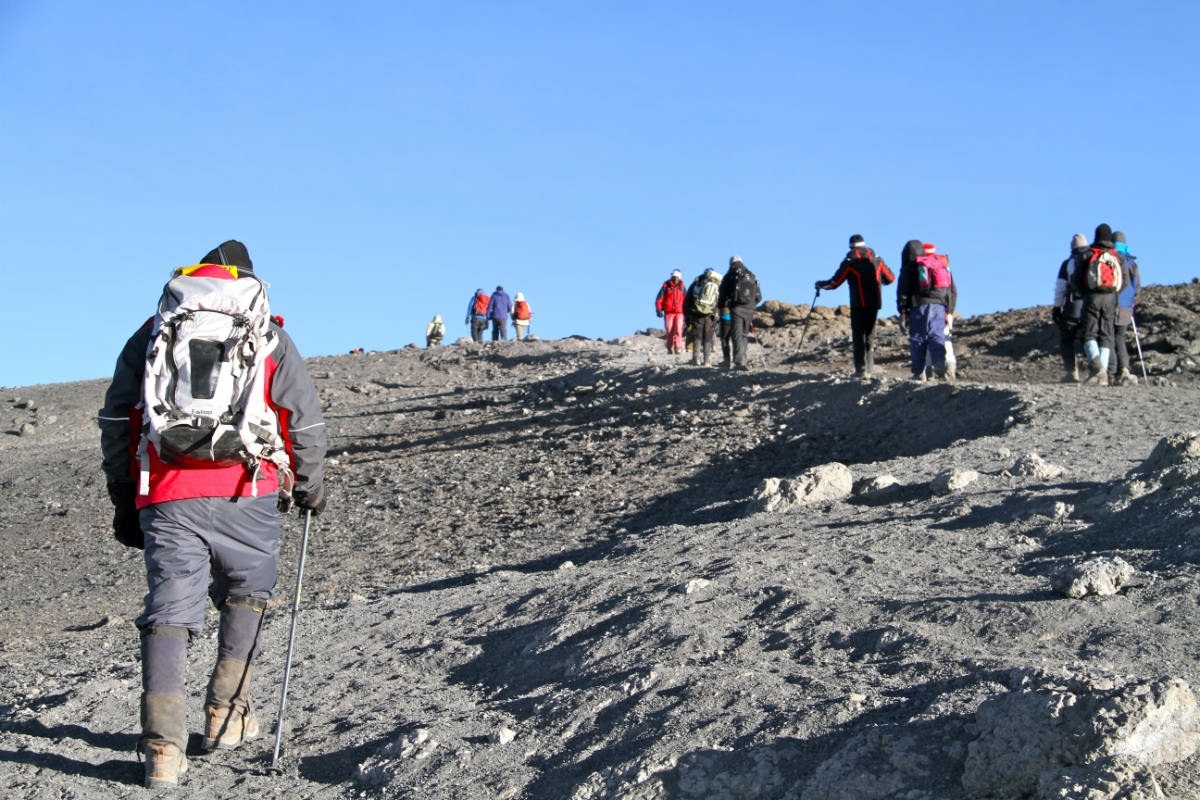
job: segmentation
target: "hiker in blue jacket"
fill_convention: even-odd
[[[1115,364],[1109,369],[1114,385],[1135,385],[1137,380],[1130,370],[1130,359],[1127,344],[1127,337],[1129,329],[1133,323],[1134,308],[1140,297],[1140,278],[1136,256],[1129,253],[1125,235],[1122,231],[1115,231],[1113,235],[1114,248],[1124,256],[1129,273],[1130,281],[1118,292],[1116,314],[1114,322],[1114,344]]]
[[[492,341],[507,340],[507,329],[508,319],[512,309],[512,301],[508,294],[504,291],[502,286],[497,286],[496,291],[491,295],[486,318],[492,322]]]

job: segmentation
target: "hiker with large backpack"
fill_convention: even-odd
[[[729,267],[721,282],[718,303],[721,308],[729,307],[730,313],[730,336],[732,347],[732,368],[738,370],[748,370],[748,338],[752,324],[754,311],[762,299],[760,286],[755,276],[745,265],[740,256],[735,255],[730,258]]]
[[[530,306],[522,292],[517,292],[514,299],[514,303],[512,315],[516,340],[522,340],[528,336],[529,328],[531,324],[532,312]]]
[[[855,371],[857,378],[868,379],[873,375],[873,333],[882,303],[881,285],[890,285],[896,278],[882,258],[866,245],[863,236],[856,234],[849,238],[849,251],[832,278],[826,281],[816,281],[816,291],[834,289],[847,281],[850,295],[852,346]]]
[[[163,291],[156,315],[135,332],[122,349],[99,418],[104,471],[114,509],[113,531],[120,544],[143,549],[148,589],[136,625],[140,632],[142,672],[140,753],[147,787],[173,787],[187,767],[186,660],[188,643],[203,634],[207,597],[220,612],[216,662],[206,691],[204,749],[232,749],[260,733],[249,699],[252,665],[260,649],[264,613],[277,582],[280,515],[294,503],[302,512],[319,513],[326,507],[323,466],[327,443],[318,396],[299,352],[278,318],[271,318],[264,283],[256,277],[246,246],[231,239],[204,256],[201,264],[177,269]]]
[[[1108,367],[1114,338],[1117,297],[1122,288],[1131,282],[1124,256],[1114,246],[1111,226],[1103,223],[1096,227],[1093,242],[1075,251],[1076,268],[1074,276],[1077,289],[1084,296],[1083,327],[1083,346],[1089,369],[1088,383],[1108,386]]]
[[[708,365],[712,353],[718,316],[720,312],[718,301],[722,275],[715,270],[710,268],[696,278],[688,289],[685,312],[686,320],[693,330],[692,365]]]
[[[489,298],[487,317],[492,326],[492,341],[507,340],[507,331],[508,319],[512,309],[512,302],[508,294],[504,291],[502,286],[497,286],[495,291]]]
[[[444,324],[440,315],[435,315],[428,325],[425,331],[427,348],[439,346],[442,342],[444,335]]]
[[[897,302],[901,331],[907,334],[909,339],[911,378],[920,381],[926,380],[926,366],[932,366],[936,379],[952,381],[956,379],[956,370],[947,364],[946,351],[947,318],[956,310],[957,288],[952,274],[949,269],[949,256],[937,253],[933,243],[911,240],[904,247],[901,271],[897,281]],[[916,254],[915,245],[920,245],[920,255]]]
[[[1115,364],[1110,365],[1110,380],[1117,385],[1136,385],[1137,379],[1130,370],[1130,357],[1127,345],[1127,339],[1130,327],[1134,324],[1133,319],[1134,307],[1140,299],[1141,283],[1136,257],[1129,253],[1125,234],[1117,230],[1113,235],[1114,247],[1125,259],[1129,280],[1118,293],[1116,313],[1114,319],[1114,346]]]
[[[1078,233],[1073,236],[1071,244],[1071,254],[1060,266],[1056,279],[1052,312],[1052,320],[1058,326],[1060,333],[1060,352],[1064,370],[1063,383],[1079,382],[1080,378],[1077,361],[1078,354],[1082,347],[1082,327],[1084,296],[1078,289],[1074,276],[1076,265],[1075,252],[1087,246],[1087,241],[1083,234]]]
[[[483,343],[483,335],[488,325],[488,313],[490,302],[490,296],[479,287],[468,302],[465,323],[470,326],[471,339],[477,343]]]
[[[685,345],[684,338],[686,290],[681,271],[677,269],[672,271],[670,278],[663,283],[656,297],[655,306],[657,316],[664,319],[665,335],[667,352],[671,354],[683,353]]]

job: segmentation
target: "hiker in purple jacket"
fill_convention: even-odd
[[[496,291],[491,295],[487,318],[492,322],[492,341],[507,340],[507,322],[512,309],[512,301],[508,294],[504,291],[502,286],[497,286]]]

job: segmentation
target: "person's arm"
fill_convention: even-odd
[[[306,502],[319,498],[323,500],[324,462],[327,450],[327,436],[318,395],[303,360],[289,335],[281,329],[277,329],[281,341],[272,354],[277,366],[271,376],[270,393],[271,404],[278,413],[281,433],[285,442],[295,480],[294,494],[298,505],[305,509]]]

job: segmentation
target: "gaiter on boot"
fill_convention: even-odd
[[[173,744],[182,751],[186,749],[187,738],[184,703],[187,647],[190,635],[186,628],[171,626],[156,626],[143,630],[141,638],[143,692],[141,700],[142,745],[152,742]]]
[[[266,601],[254,597],[232,596],[226,600],[221,609],[218,649],[218,659],[208,685],[206,696],[206,732],[203,744],[205,749],[231,749],[259,735],[259,726],[250,705],[249,692],[253,662],[260,650],[260,636]]]

